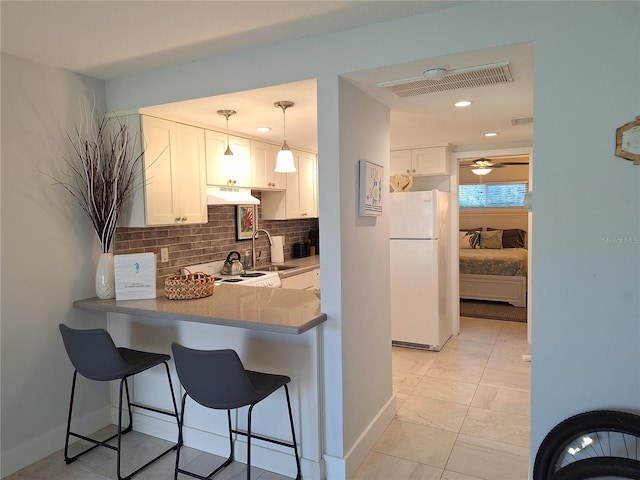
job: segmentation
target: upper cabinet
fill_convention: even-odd
[[[179,223],[208,223],[208,217],[205,178],[205,138],[204,129],[177,123],[176,128],[176,134],[177,146],[176,150],[177,160],[177,168],[175,172],[177,176],[176,186],[179,192],[176,196],[179,200]],[[178,221],[176,216],[174,222]]]
[[[294,157],[297,161],[298,184],[299,188],[298,194],[299,204],[298,210],[300,218],[311,218],[318,217],[318,191],[317,168],[317,155],[309,152],[300,152],[294,151]]]
[[[449,146],[442,146],[440,147],[434,147],[406,150],[398,150],[390,152],[390,167],[391,175],[400,174],[407,174],[416,176],[423,175],[450,175]]]
[[[287,219],[314,218],[318,216],[317,154],[292,149],[297,172],[287,174],[274,172],[279,146],[236,136],[229,136],[229,145],[234,155],[228,159],[223,157],[227,144],[227,134],[146,115],[135,114],[120,118],[130,126],[132,132],[140,131],[144,152],[141,178],[145,185],[132,194],[131,207],[123,216],[119,225],[133,227],[195,223],[208,223],[207,200],[207,185],[243,187],[262,190],[262,210],[264,219]]]
[[[192,223],[204,223],[208,222],[207,213],[205,174],[205,146],[203,129],[152,117],[134,115],[127,119],[127,124],[141,128],[141,136],[144,153],[142,178],[144,182],[143,195],[134,196],[131,212],[123,221],[126,226],[139,226],[170,225]]]
[[[226,157],[224,156],[227,146],[227,134],[210,130],[206,130],[206,183],[210,185],[215,185],[245,187],[252,187],[251,154],[251,143],[249,139],[233,136],[229,136],[229,146],[234,156]]]
[[[297,172],[284,174],[286,178],[286,192],[275,192],[263,191],[261,205],[264,220],[274,220],[308,218],[318,218],[318,191],[317,168],[317,154],[292,149]]]
[[[252,188],[257,189],[265,189],[284,190],[286,186],[284,174],[274,172],[279,146],[258,141],[251,140],[251,172]]]

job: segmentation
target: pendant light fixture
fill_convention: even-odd
[[[224,109],[226,110],[219,110],[216,112],[220,115],[225,116],[226,120],[226,129],[227,143],[227,147],[224,153],[224,156],[233,156],[233,153],[230,148],[229,143],[229,117],[237,113],[235,110],[230,110]]]
[[[237,113],[235,110],[224,109],[226,110],[219,110],[216,112],[220,115],[225,116],[226,120],[226,130],[227,144],[226,149],[221,160],[220,167],[220,174],[224,177],[230,177],[230,178],[234,176],[234,170],[233,153],[230,148],[229,139],[229,117]]]
[[[287,108],[291,107],[295,104],[290,101],[279,101],[274,103],[274,106],[282,109],[283,113],[283,144],[277,155],[277,162],[274,171],[280,173],[292,173],[296,172],[293,155],[286,141],[286,125],[285,112]]]

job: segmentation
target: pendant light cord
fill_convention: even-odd
[[[230,148],[229,143],[229,129],[228,125],[229,119],[229,114],[227,114],[225,115],[226,119],[226,128],[227,146],[227,150]]]
[[[287,107],[283,106],[282,108],[283,114],[283,139],[285,143],[286,141],[286,121],[285,112]]]

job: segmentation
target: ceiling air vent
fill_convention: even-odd
[[[496,63],[449,70],[443,70],[442,66],[424,69],[423,75],[414,77],[378,83],[377,86],[384,88],[400,98],[453,90],[471,88],[489,85],[495,85],[512,82],[513,78],[509,68],[509,62]],[[435,70],[440,75],[432,75]]]
[[[528,124],[533,123],[533,117],[525,117],[523,118],[512,119],[510,123],[514,126],[519,126]]]

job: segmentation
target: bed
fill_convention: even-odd
[[[459,290],[459,298],[506,302],[519,307],[525,307],[527,303],[527,237],[526,233],[527,211],[506,212],[502,211],[490,212],[460,212],[460,244],[459,257],[460,261]]]

